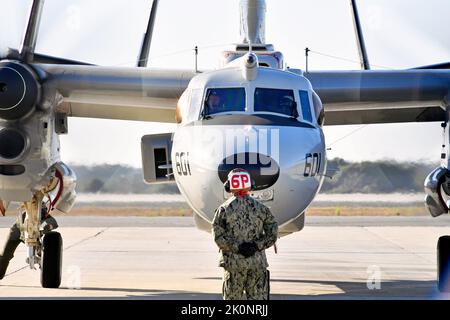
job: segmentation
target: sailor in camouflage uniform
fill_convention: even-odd
[[[241,169],[234,169],[229,173],[225,188],[235,194],[216,210],[213,222],[213,233],[215,241],[221,252],[220,266],[224,268],[223,296],[224,300],[265,300],[269,300],[269,273],[267,269],[268,265],[264,250],[275,244],[277,239],[278,225],[269,209],[263,204],[249,196],[248,192],[251,188],[251,179],[249,173]]]

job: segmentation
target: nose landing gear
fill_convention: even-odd
[[[47,288],[59,288],[61,281],[62,259],[62,238],[59,232],[51,232],[44,235],[42,243],[41,273],[41,283],[42,287]]]
[[[34,195],[32,201],[25,203],[25,212],[21,213],[21,217],[19,217],[20,224],[21,236],[28,248],[28,253],[27,262],[31,269],[36,269],[36,265],[39,266],[41,274],[41,285],[45,288],[58,288],[61,282],[62,266],[62,238],[60,233],[53,231],[57,226],[56,221],[52,218],[46,219],[41,215],[43,194],[39,193]],[[53,220],[48,223],[44,220]]]
[[[450,129],[448,124],[448,120],[450,115],[450,105],[447,108],[447,119],[441,126],[443,129],[443,142],[442,146],[443,150],[441,154],[441,166],[433,171],[425,180],[425,191],[427,194],[425,202],[432,216],[435,217],[445,214],[449,214],[450,210]],[[450,236],[446,235],[440,237],[437,244],[437,282],[439,291],[444,292],[450,292]]]

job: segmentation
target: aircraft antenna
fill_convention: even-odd
[[[194,50],[195,60],[195,73],[198,73],[198,46],[195,46]]]
[[[308,72],[308,66],[309,54],[310,50],[307,46],[305,49],[305,70],[307,74]]]

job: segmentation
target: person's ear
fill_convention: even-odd
[[[227,193],[230,193],[230,182],[227,180],[224,184],[224,188]]]
[[[256,185],[256,183],[254,179],[251,179],[251,190],[253,191],[255,189]]]

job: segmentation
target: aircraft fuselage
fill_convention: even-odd
[[[216,208],[232,195],[224,191],[223,185],[229,171],[235,168],[243,168],[250,172],[255,185],[252,195],[267,205],[272,211],[281,227],[286,226],[286,234],[290,228],[289,224],[301,217],[320,189],[326,168],[326,148],[322,129],[316,120],[312,89],[307,79],[300,75],[289,72],[268,68],[258,68],[256,79],[249,81],[245,80],[238,68],[231,68],[200,75],[194,78],[180,101],[178,113],[182,121],[174,135],[171,155],[173,172],[179,189],[197,215],[207,223],[212,222]],[[212,94],[216,94],[226,102],[217,109],[218,113],[209,114],[205,108],[211,108],[208,104]],[[286,97],[296,103],[284,105]],[[289,107],[297,108],[292,116]],[[232,108],[228,108],[227,102],[231,101]],[[303,225],[297,225],[300,231]],[[242,94],[242,99],[235,97]],[[268,112],[262,110],[267,106]]]

